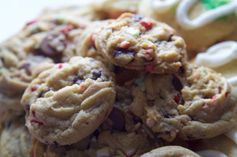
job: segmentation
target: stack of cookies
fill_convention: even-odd
[[[0,110],[1,116],[0,157],[139,157],[165,157],[170,156],[181,157],[185,156],[194,157],[201,157],[191,149],[196,140],[209,139],[221,135],[235,127],[237,109],[236,98],[232,93],[232,87],[222,75],[208,68],[189,63],[187,59],[187,47],[182,37],[177,34],[175,30],[166,24],[145,16],[134,13],[123,13],[128,11],[133,12],[137,7],[134,3],[134,7],[129,7],[111,14],[105,12],[99,12],[99,7],[80,8],[76,7],[69,7],[51,11],[47,11],[37,18],[27,23],[20,32],[0,45]]]

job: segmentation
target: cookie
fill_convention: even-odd
[[[237,72],[235,66],[236,68],[236,59],[237,59],[236,55],[237,49],[237,43],[234,41],[226,41],[214,45],[205,51],[205,52],[198,54],[194,61],[196,64],[206,66],[212,68],[216,71],[222,74],[227,78],[228,82],[232,85],[231,94],[236,97],[237,96],[236,79]],[[236,128],[234,128],[234,129],[227,133],[226,134],[228,137],[236,143],[236,137],[235,139],[236,133]],[[228,145],[231,151],[229,152],[227,149],[223,150],[228,156],[235,156],[235,147]],[[225,143],[229,143],[231,142],[226,142],[227,140],[220,138],[221,142],[222,140],[225,146]],[[205,145],[209,144],[207,143],[209,142],[205,141]],[[213,141],[217,141],[218,138],[213,140]]]
[[[66,145],[78,142],[79,141],[92,133],[107,117],[111,111],[114,100],[115,94],[113,87],[112,75],[102,63],[91,58],[74,57],[68,63],[58,64],[48,70],[43,72],[35,79],[34,79],[26,90],[22,98],[22,103],[25,107],[27,112],[26,119],[26,125],[32,135],[42,142],[48,144],[56,143],[60,145]]]
[[[200,157],[199,155],[186,148],[179,146],[164,146],[166,147],[161,147],[153,150],[147,153],[142,155],[141,157],[187,157],[185,156],[192,157]]]
[[[33,145],[32,152],[34,152],[35,157],[37,157],[44,153],[49,156],[54,155],[58,157],[65,156],[102,156],[110,157],[111,156],[119,156],[123,157],[128,156],[132,156],[136,157],[157,147],[161,145],[160,141],[156,141],[153,137],[153,133],[144,125],[140,119],[132,114],[128,109],[132,99],[130,91],[125,88],[117,86],[116,88],[116,100],[113,108],[107,119],[103,122],[99,128],[89,136],[85,138],[77,143],[70,145],[65,146],[51,145],[47,145],[37,142]]]
[[[212,70],[204,67],[193,67],[187,71],[187,81],[184,86],[181,92],[182,94],[182,98],[185,102],[184,105],[178,106],[178,109],[180,113],[189,115],[192,119],[186,126],[182,128],[182,133],[186,139],[211,138],[224,133],[234,127],[234,122],[236,119],[235,113],[236,115],[236,98],[232,96],[231,89],[230,85],[224,77]]]
[[[15,35],[1,44],[0,55],[1,60],[0,66],[1,70],[0,83],[0,98],[1,96],[0,105],[0,112],[4,115],[0,123],[8,120],[16,115],[22,114],[23,108],[19,105],[21,97],[24,91],[32,80],[42,71],[50,67],[50,64],[55,63],[68,61],[71,57],[76,56],[75,46],[74,42],[75,38],[79,35],[89,21],[80,18],[73,14],[68,15],[64,13],[66,11],[53,11],[50,13],[48,13],[39,17],[35,20],[29,21],[20,32]]]
[[[197,53],[220,41],[231,39],[233,39],[233,34],[236,34],[237,20],[236,12],[237,4],[235,0],[229,0],[225,1],[219,0],[214,1],[212,0],[200,0],[202,1],[194,0],[183,0],[181,1],[177,0],[173,0],[165,2],[161,0],[143,0],[140,5],[140,9],[139,13],[143,15],[150,16],[168,24],[174,28],[184,39],[187,44],[188,54],[191,58]]]
[[[4,48],[0,50],[0,70],[1,68],[0,77],[0,112],[2,116],[0,123],[1,124],[14,118],[18,116],[23,114],[23,108],[20,104],[20,100],[23,93],[33,78],[37,76],[40,72],[50,67],[51,66],[53,61],[47,58],[42,57],[38,56],[34,56],[30,55],[31,56],[26,57],[26,59],[21,61],[15,54],[7,49]]]
[[[148,145],[144,144],[144,142],[149,142],[144,137],[142,134],[128,133],[119,133],[101,132],[98,136],[97,138],[94,136],[90,138],[76,144],[66,146],[46,145],[43,144],[39,142],[38,141],[33,144],[32,153],[35,157],[40,157],[44,154],[48,157],[73,157],[96,156],[102,156],[107,157],[116,156],[123,157],[130,156],[137,157],[141,155],[142,154],[136,154],[136,150],[138,153],[140,148],[143,149],[143,147],[147,147],[148,149]]]
[[[57,14],[59,15],[53,17],[49,16],[40,18],[29,22],[26,25],[18,35],[20,39],[24,41],[22,47],[27,55],[31,54],[36,55],[44,56],[53,59],[55,63],[66,62],[72,57],[76,55],[75,47],[75,40],[82,32],[86,27],[89,22],[82,18],[76,17],[71,15],[67,15],[63,14],[63,15]]]
[[[148,71],[154,73],[158,73],[162,74],[167,73],[174,73],[178,71],[185,63],[186,50],[185,49],[186,46],[184,40],[180,37],[176,35],[174,30],[166,24],[158,22],[154,20],[147,17],[142,17],[138,15],[133,14],[125,13],[115,20],[106,26],[102,27],[95,39],[96,47],[111,63],[129,69],[143,70]]]
[[[5,157],[30,157],[30,152],[31,138],[25,126],[24,127],[24,122],[21,118],[20,120],[14,121],[5,126],[5,127],[2,132],[0,138],[0,156]]]
[[[235,67],[237,66],[237,61],[236,63],[237,57],[237,42],[235,41],[226,41],[214,45],[206,50],[205,52],[198,54],[194,61],[197,65],[202,65],[213,69],[218,72],[222,74],[226,77],[228,81],[232,86],[232,93],[237,96],[237,71]]]
[[[191,119],[188,115],[180,114],[177,108],[178,104],[184,103],[181,97],[180,98],[180,93],[183,87],[183,83],[181,79],[183,79],[173,75],[164,75],[146,74],[142,75],[133,81],[131,89],[133,96],[133,101],[130,105],[130,111],[136,116],[141,118],[143,122],[154,134],[154,136],[162,141],[168,142],[172,142],[178,135],[180,131]]]
[[[201,139],[211,138],[224,133],[234,127],[236,108],[235,99],[231,93],[231,88],[226,79],[219,74],[207,68],[201,67],[189,67],[183,73],[168,75],[144,74],[126,84],[130,84],[128,88],[132,91],[133,101],[130,105],[130,110],[133,114],[142,119],[143,123],[147,125],[152,131],[156,137],[167,142],[172,142],[175,138],[180,137],[186,140]]]

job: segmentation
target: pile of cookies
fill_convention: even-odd
[[[76,6],[57,9],[47,10],[34,20],[28,22],[19,33],[0,44],[0,132],[0,157],[7,157],[139,157],[165,157],[170,156],[181,157],[185,156],[196,157],[201,157],[192,150],[197,140],[210,139],[223,134],[234,128],[237,118],[237,105],[233,87],[224,76],[206,67],[194,65],[188,61],[188,57],[210,45],[203,45],[194,51],[192,46],[186,45],[186,37],[177,29],[178,33],[168,25],[146,15],[142,14],[143,2],[128,2],[124,0],[104,0],[91,5],[80,7]]]

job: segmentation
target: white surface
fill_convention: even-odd
[[[0,19],[2,19],[0,25],[0,42],[8,38],[15,33],[19,31],[27,21],[31,21],[30,20],[35,18],[44,8],[49,7],[58,7],[66,5],[71,5],[71,4],[75,5],[79,5],[83,3],[87,3],[91,0],[0,0]]]

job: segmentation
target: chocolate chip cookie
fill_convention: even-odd
[[[214,137],[223,133],[233,128],[236,111],[235,99],[231,95],[231,89],[226,79],[210,69],[202,67],[193,67],[191,66],[187,68],[185,73],[181,74],[166,75],[148,74],[142,75],[130,83],[132,87],[128,87],[132,90],[133,96],[133,101],[130,106],[130,111],[135,115],[141,118],[146,125],[155,133],[157,137],[165,141],[172,142],[176,137],[181,135],[183,139],[187,140],[196,139],[202,139]]]
[[[30,152],[31,138],[29,133],[24,125],[24,118],[20,118],[19,120],[15,121],[13,121],[7,125],[6,125],[1,134],[0,139],[0,156],[3,157],[30,157]]]
[[[185,64],[186,60],[186,52],[185,48],[186,46],[184,41],[181,37],[177,36],[174,30],[166,24],[158,22],[150,18],[128,13],[123,14],[117,19],[113,21],[109,24],[102,27],[98,33],[95,38],[96,48],[112,63],[119,66],[124,67],[128,69],[134,69],[139,70],[148,71],[152,73],[158,73],[163,74],[174,73],[178,71]]]
[[[113,79],[111,74],[104,65],[100,62],[91,58],[74,57],[67,63],[57,64],[52,68],[42,73],[35,79],[32,82],[26,90],[22,98],[22,103],[25,107],[27,112],[26,119],[26,125],[32,135],[42,142],[48,144],[54,144],[65,145],[75,143],[89,135],[105,120],[111,111],[114,102],[115,92],[113,86]]]

